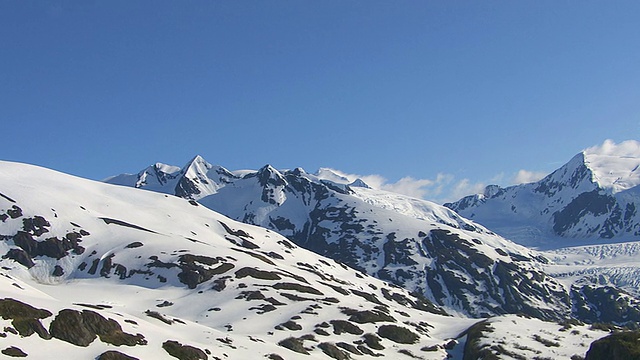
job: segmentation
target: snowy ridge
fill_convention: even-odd
[[[430,202],[384,191],[350,185],[354,181],[327,169],[322,169],[315,174],[310,174],[299,168],[281,171],[267,165],[256,171],[231,172],[237,176],[220,186],[217,191],[198,200],[200,204],[240,221],[265,227],[276,231],[295,243],[317,253],[337,260],[361,271],[420,294],[451,313],[478,317],[509,313],[523,313],[544,319],[564,318],[572,313],[572,292],[579,291],[544,273],[550,262],[545,255],[509,241],[444,207]],[[589,294],[581,294],[573,296],[576,301],[583,301]],[[594,309],[607,304],[601,301],[593,304]],[[195,195],[179,195],[190,199]]]
[[[607,140],[603,145],[588,149],[574,156],[569,162],[538,182],[502,188],[493,186],[483,194],[468,196],[456,202],[445,205],[463,216],[478,222],[506,237],[527,246],[546,248],[601,243],[630,241],[640,238],[640,193],[637,187],[640,182],[638,168],[640,164],[640,142],[627,141],[617,145]]]
[[[473,357],[475,340],[467,341],[479,320],[460,316],[448,316],[427,300],[341,264],[297,247],[271,230],[240,223],[200,206],[197,202],[163,194],[94,182],[28,165],[0,162],[0,262],[0,310],[2,314],[0,340],[3,351],[22,352],[33,358],[47,358],[53,352],[66,354],[69,358],[182,359],[177,353],[191,352],[190,359],[303,358],[308,359],[398,357],[437,359]],[[422,265],[439,266],[435,281],[446,280],[449,273],[461,277],[464,294],[477,294],[473,288],[493,292],[485,261],[503,273],[499,280],[506,283],[517,274],[519,283],[503,288],[511,294],[530,286],[527,277],[562,288],[542,272],[529,270],[545,263],[536,251],[511,252],[523,248],[477,228],[456,234],[454,225],[437,224],[424,238],[422,252],[439,245],[434,257],[416,257]],[[371,205],[356,197],[338,199],[329,195],[328,185],[301,181],[306,176],[300,169],[282,173],[266,166],[262,172],[246,173],[244,180],[220,189],[244,185],[264,198],[270,209],[286,209],[292,196],[310,203],[330,199],[333,205],[349,201],[358,205],[356,212],[374,210],[376,221],[391,217],[397,238],[425,220],[395,215],[393,210]],[[554,323],[498,316],[490,320],[495,334],[509,333],[517,321],[527,322],[528,337],[500,344],[507,354],[522,351],[535,335],[563,343],[560,352],[537,350],[541,354],[584,354],[589,341],[607,335],[577,324],[576,331],[588,333],[581,344]],[[403,255],[415,254],[417,244],[404,239],[390,252],[390,240],[381,244],[396,270],[412,269],[402,265],[414,260]],[[572,287],[572,299],[583,300],[585,317],[608,307],[606,303],[593,307],[595,298],[587,297],[600,288]],[[538,298],[537,315],[568,314],[547,298]],[[470,267],[454,266],[458,251],[472,259]],[[301,189],[302,184],[318,190],[311,193],[282,191],[286,185]],[[451,291],[445,301],[451,308],[462,299]],[[522,293],[508,301],[536,301],[535,297]],[[338,194],[352,196],[348,188],[335,187]],[[335,205],[329,209],[334,216],[346,209]],[[281,190],[286,201],[274,207],[278,194]],[[496,249],[488,239],[495,240],[505,247]],[[602,298],[609,299],[613,293],[607,287]],[[346,228],[367,221],[342,223]],[[471,269],[475,269],[477,278],[469,277]],[[405,279],[409,285],[421,279]],[[631,312],[621,315],[636,320]],[[482,332],[478,338],[491,339]]]
[[[111,349],[139,359],[170,359],[167,342],[174,341],[197,349],[197,359],[272,357],[294,358],[308,353],[305,358],[327,359],[330,353],[363,357],[397,356],[399,351],[430,359],[447,358],[445,345],[477,320],[445,316],[441,310],[403,290],[295,246],[273,231],[239,223],[181,198],[85,180],[28,165],[0,162],[0,227],[2,260],[0,309],[16,300],[49,313],[31,323],[40,332],[33,334],[19,326],[20,314],[3,312],[4,344],[13,346],[35,358],[44,358],[53,351],[64,351],[72,358],[95,358]],[[55,325],[63,321],[73,322],[74,316],[85,317],[85,324],[112,318],[120,330],[109,324],[110,333],[91,339],[90,334],[105,325],[85,329],[79,322],[66,329]],[[401,339],[392,334],[399,332],[405,336]],[[20,332],[7,332],[8,327]]]
[[[585,164],[593,171],[593,180],[603,188],[610,189],[612,193],[616,193],[630,189],[640,184],[640,142],[630,140],[617,144],[607,139],[602,145],[589,148],[583,151],[585,158]]]

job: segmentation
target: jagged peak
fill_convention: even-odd
[[[201,155],[197,155],[191,159],[183,168],[186,172],[189,168],[198,167],[203,167],[208,170],[212,168],[214,166],[207,162]]]
[[[158,162],[153,165],[153,166],[146,168],[148,169],[152,169],[157,172],[160,172],[168,174],[172,174],[177,172],[181,170],[181,168],[177,166],[165,164],[163,163]]]
[[[496,195],[502,191],[503,191],[503,188],[498,185],[493,184],[491,185],[486,186],[482,195],[487,198],[490,198]]]
[[[348,184],[348,186],[353,187],[358,187],[363,188],[372,189],[365,181],[360,178],[359,178]]]
[[[267,164],[258,170],[256,174],[261,185],[264,186],[269,183],[274,185],[281,186],[286,185],[286,181],[283,175],[279,171],[269,164]]]
[[[304,169],[300,167],[296,167],[295,169],[291,171],[292,174],[296,176],[302,176],[307,174],[305,170]]]
[[[323,180],[328,180],[337,183],[341,183],[346,184],[351,182],[347,177],[341,174],[337,171],[333,169],[329,168],[321,167],[314,175]]]

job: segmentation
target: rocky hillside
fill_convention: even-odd
[[[361,181],[349,182],[327,172],[311,174],[299,169],[279,171],[268,165],[256,171],[229,171],[219,166],[213,166],[199,156],[182,168],[157,164],[135,175],[123,175],[110,179],[110,182],[182,196],[242,222],[258,225],[277,231],[296,244],[419,294],[450,312],[478,317],[519,312],[543,319],[559,319],[574,315],[573,301],[587,302],[593,308],[606,305],[599,301],[590,302],[581,295],[572,295],[571,286],[562,284],[542,270],[550,262],[545,256],[511,242],[441,206],[425,201],[369,188]]]
[[[0,345],[3,355],[43,359],[56,352],[69,358],[102,359],[234,359],[253,358],[286,359],[298,358],[339,359],[407,356],[429,359],[445,359],[454,339],[476,320],[450,316],[427,300],[341,264],[298,247],[273,231],[237,222],[190,201],[172,196],[85,180],[28,165],[0,162],[0,266]]]

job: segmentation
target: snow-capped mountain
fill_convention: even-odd
[[[159,164],[154,168],[170,168],[175,176],[163,186],[146,186],[162,182],[155,179],[144,182],[138,181],[154,173],[147,169],[136,175],[123,175],[111,178],[109,182],[169,193],[184,197],[237,220],[273,229],[299,245],[320,254],[337,260],[361,271],[418,293],[450,312],[478,316],[512,313],[521,313],[545,319],[570,317],[574,309],[572,301],[586,302],[583,294],[547,275],[543,270],[549,260],[540,253],[515,244],[439,205],[426,201],[370,188],[360,180],[349,180],[324,168],[314,175],[299,169],[280,171],[268,165],[256,171],[230,171],[197,158],[180,169]],[[190,184],[179,188],[195,189],[190,194],[178,193],[176,183]],[[195,176],[186,175],[194,166],[194,160],[202,171]],[[591,309],[607,306],[606,301],[590,302]],[[626,313],[617,320],[624,322],[631,318]]]
[[[28,165],[0,162],[0,318],[0,349],[4,355],[43,359],[57,353],[75,359],[247,359],[252,358],[289,359],[303,357],[311,359],[392,357],[402,354],[430,359],[444,359],[460,333],[478,320],[447,316],[440,308],[399,288],[298,247],[273,231],[237,222],[197,204],[180,198],[87,180]]]
[[[588,244],[636,240],[640,238],[640,189],[640,143],[632,140],[616,144],[607,140],[603,145],[586,149],[572,158],[569,162],[538,182],[502,188],[494,185],[487,187],[484,193],[468,196],[456,202],[444,204],[463,216],[478,222],[508,238],[525,245],[552,248]]]
[[[10,357],[47,358],[56,353],[72,359],[240,359],[255,358],[280,359],[336,359],[363,358],[475,359],[491,350],[500,359],[518,354],[562,358],[586,355],[590,343],[609,334],[576,322],[560,324],[506,315],[485,321],[446,313],[426,299],[296,246],[274,231],[234,221],[191,200],[82,179],[29,165],[0,162],[0,330],[0,353]],[[467,281],[480,287],[487,270],[480,267],[485,256],[470,250],[472,244],[488,240],[479,226],[477,236],[468,243],[460,234],[449,247],[441,236],[438,250],[451,266],[464,254],[471,256],[471,267],[484,276]],[[365,190],[358,199],[385,209],[417,214],[426,211],[425,204]],[[601,312],[613,304],[637,310],[637,305],[626,303],[613,293],[607,293],[610,303],[595,304],[602,298],[586,297],[580,308]],[[512,253],[503,265],[492,259],[496,268],[521,270],[517,262],[531,262]],[[530,286],[524,279],[507,290],[515,302],[517,288]],[[474,225],[462,219],[451,220],[448,226]],[[618,319],[636,320],[634,312],[619,313]],[[546,275],[525,270],[523,277]],[[555,304],[547,304],[537,309],[548,309]],[[397,225],[412,226],[410,220]],[[484,244],[477,251],[491,246]]]

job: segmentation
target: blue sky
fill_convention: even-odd
[[[583,149],[610,139],[616,142],[640,137],[640,1],[105,1],[0,1],[0,119],[4,136],[0,159],[31,163],[98,180],[121,172],[135,172],[157,161],[181,166],[196,154],[230,169],[256,169],[268,163],[278,168],[302,167],[311,172],[325,166],[351,174],[375,175],[383,185],[437,201],[449,200],[490,183],[513,184],[519,171],[549,173]]]

